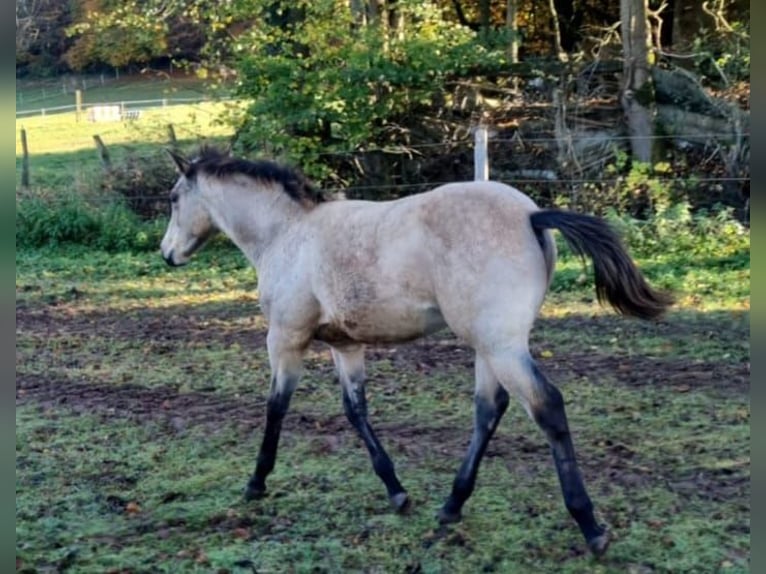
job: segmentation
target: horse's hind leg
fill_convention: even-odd
[[[598,556],[605,552],[609,543],[609,537],[605,529],[596,522],[593,511],[593,505],[584,485],[578,465],[565,411],[563,398],[559,390],[550,383],[524,348],[522,352],[509,352],[493,355],[490,359],[492,367],[504,386],[514,394],[518,395],[527,411],[545,433],[550,444],[566,507],[577,523],[591,551]]]
[[[303,351],[286,347],[280,343],[279,338],[274,331],[270,331],[267,340],[272,373],[269,397],[267,404],[266,423],[263,439],[259,452],[255,470],[248,483],[245,492],[245,499],[250,500],[262,497],[266,492],[265,480],[274,467],[283,420],[288,410],[291,397],[299,379],[302,369],[302,359]]]
[[[487,446],[508,406],[509,396],[506,390],[502,387],[484,359],[477,354],[475,366],[476,385],[474,401],[475,405],[474,426],[472,438],[466,455],[455,477],[451,492],[439,513],[438,517],[440,522],[445,523],[456,522],[460,520],[462,507],[473,491],[479,466]]]
[[[346,348],[342,351],[332,348],[332,354],[337,370],[342,389],[344,410],[349,420],[364,442],[369,452],[374,470],[386,487],[391,504],[398,512],[402,512],[409,506],[409,498],[396,475],[393,463],[378,439],[367,418],[367,404],[364,384],[365,380],[364,353],[363,346],[352,348]]]

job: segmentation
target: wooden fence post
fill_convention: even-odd
[[[82,109],[82,92],[78,88],[75,92],[76,117],[76,122],[80,121]]]
[[[173,125],[168,123],[167,127],[169,144],[170,144],[171,148],[175,150],[177,147],[177,140]]]
[[[24,128],[21,128],[21,142],[23,154],[22,163],[21,185],[25,188],[29,187],[30,176],[29,171],[29,155],[26,131]]]
[[[105,145],[99,135],[94,135],[93,138],[97,147],[103,168],[107,171],[111,169],[111,162],[109,154],[107,149]]]

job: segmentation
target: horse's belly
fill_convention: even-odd
[[[335,317],[331,320],[320,323],[315,333],[315,339],[335,345],[357,343],[392,343],[409,341],[439,330],[447,326],[438,307],[434,305],[420,307],[382,307],[358,310]]]

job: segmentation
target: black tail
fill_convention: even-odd
[[[593,261],[597,298],[602,304],[605,300],[619,313],[644,319],[652,319],[660,316],[673,302],[672,297],[668,294],[654,290],[647,282],[628,254],[619,237],[607,222],[597,217],[556,210],[543,210],[531,214],[530,219],[533,229],[538,232],[544,229],[558,229],[563,235],[569,245],[578,255],[590,257]]]

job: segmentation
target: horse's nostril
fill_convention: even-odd
[[[163,254],[163,258],[167,264],[171,266],[175,266],[175,262],[173,260],[173,250],[170,250],[170,251],[167,255]]]

